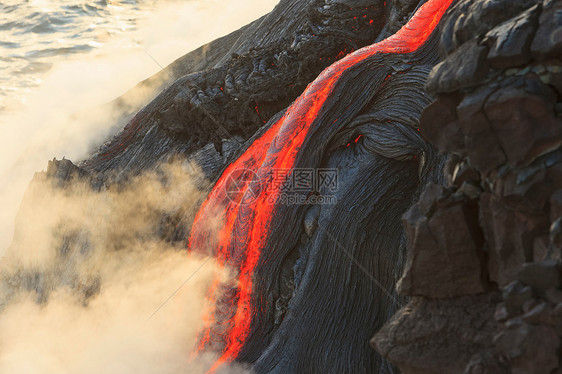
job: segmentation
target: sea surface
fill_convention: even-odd
[[[48,72],[59,62],[69,58],[94,52],[106,43],[120,39],[124,49],[139,43],[134,38],[134,31],[142,20],[147,18],[157,5],[164,2],[153,0],[103,0],[95,1],[73,0],[1,0],[0,5],[0,113],[11,112],[21,110],[25,105],[27,95],[40,85]]]

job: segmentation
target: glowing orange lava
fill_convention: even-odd
[[[282,118],[275,123],[259,138],[253,143],[241,157],[227,168],[200,209],[193,224],[189,245],[190,249],[213,253],[221,266],[230,266],[238,270],[238,297],[232,306],[237,311],[229,322],[230,327],[226,338],[226,345],[220,358],[209,372],[214,372],[221,364],[235,359],[243,346],[248,335],[253,312],[251,308],[252,280],[253,273],[267,238],[274,208],[270,200],[279,194],[281,185],[271,183],[270,172],[274,170],[291,170],[301,146],[305,140],[311,125],[346,69],[376,54],[389,53],[411,53],[421,47],[432,33],[453,0],[430,0],[422,6],[411,20],[396,34],[380,42],[361,49],[343,58],[326,69],[309,85],[301,96],[291,105]],[[211,310],[205,320],[206,325],[198,350],[203,350],[211,338],[210,331],[214,321],[215,310]],[[211,304],[216,305],[215,297],[221,281],[217,277],[209,294]],[[251,170],[250,178],[231,178],[236,170]],[[234,199],[226,192],[234,190],[240,191],[239,199]],[[218,228],[211,225],[217,218],[221,221]]]

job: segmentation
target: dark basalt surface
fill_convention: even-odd
[[[422,136],[450,156],[446,169],[447,186],[428,185],[420,199],[404,217],[408,246],[406,266],[397,288],[404,296],[416,296],[379,331],[372,341],[373,346],[405,373],[560,373],[561,295],[560,189],[562,185],[562,129],[561,110],[562,88],[560,84],[562,28],[560,20],[562,1],[489,1],[465,0],[457,2],[442,25],[441,48],[444,60],[433,69],[425,86],[438,97],[423,113],[421,123]]]
[[[408,15],[401,7],[385,7],[383,1],[340,1],[327,3],[317,0],[302,1],[284,0],[270,14],[238,31],[189,54],[176,61],[162,72],[140,85],[150,85],[163,79],[172,83],[145,107],[138,112],[116,138],[103,145],[93,157],[82,162],[81,168],[98,173],[114,173],[117,169],[129,172],[143,170],[173,154],[189,154],[212,142],[218,152],[222,152],[222,140],[238,136],[248,139],[275,114],[289,105],[323,69],[349,52],[371,43],[379,37],[388,17],[387,13]]]

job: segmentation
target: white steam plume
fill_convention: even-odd
[[[28,97],[25,112],[8,116],[0,116],[0,132],[3,136],[0,157],[0,251],[0,258],[11,241],[14,227],[13,221],[23,194],[34,172],[45,167],[46,161],[55,157],[78,161],[88,156],[93,147],[102,143],[109,136],[115,125],[115,119],[119,113],[110,113],[93,109],[121,95],[140,81],[158,72],[160,68],[155,62],[164,67],[183,54],[232,31],[248,23],[271,10],[278,0],[204,0],[200,1],[166,1],[147,19],[140,23],[133,37],[111,41],[95,52],[57,63],[38,89]],[[141,102],[151,96],[152,92],[143,92],[140,97],[130,98]],[[80,113],[80,118],[70,118],[73,113]]]
[[[0,262],[0,373],[45,374],[204,374],[217,358],[212,354],[194,355],[198,333],[203,326],[202,317],[207,304],[206,294],[215,276],[231,276],[218,267],[213,259],[197,253],[186,253],[183,242],[173,244],[166,241],[166,230],[192,218],[200,201],[205,197],[207,188],[199,189],[203,182],[201,174],[195,166],[177,161],[170,164],[163,164],[154,172],[148,172],[134,178],[124,187],[92,190],[89,181],[77,177],[64,183],[43,173],[37,174],[27,192],[19,215],[14,243]],[[223,373],[250,373],[248,369],[234,364],[221,369]]]

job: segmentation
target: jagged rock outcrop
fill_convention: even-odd
[[[488,369],[487,373],[501,374],[508,372],[497,356],[493,340],[499,330],[494,319],[494,305],[501,297],[495,293],[443,299],[436,299],[413,297],[407,306],[397,313],[388,324],[379,331],[376,337],[376,346],[379,351],[398,365],[402,373],[464,373],[467,366],[484,366]],[[477,371],[467,370],[466,373],[481,373]]]
[[[319,0],[283,0],[272,12],[242,29],[198,49],[177,60],[163,71],[139,85],[136,90],[115,101],[113,105],[126,105],[127,98],[147,86],[164,89],[142,109],[137,107],[127,108],[128,113],[140,109],[117,136],[105,144],[89,159],[81,162],[84,169],[107,174],[106,179],[118,169],[136,172],[146,169],[174,154],[191,154],[210,142],[221,152],[223,140],[239,136],[247,140],[275,114],[288,106],[323,69],[352,51],[369,44],[402,24],[418,2],[412,0],[387,5],[383,0],[361,1],[339,1],[327,3]]]
[[[478,225],[477,198],[480,192],[475,186],[466,183],[455,193],[434,183],[427,186],[418,203],[413,206],[403,218],[410,251],[402,277],[397,284],[398,291],[404,295],[415,296],[424,296],[430,298],[443,298],[477,294],[484,292],[488,289],[487,280],[485,276],[485,256],[482,251],[483,235]],[[449,225],[442,225],[445,221]]]
[[[428,185],[419,202],[403,217],[408,241],[407,264],[398,288],[402,294],[415,297],[376,334],[372,341],[373,346],[405,373],[558,373],[562,370],[560,360],[561,292],[560,189],[562,182],[562,127],[560,71],[562,64],[562,27],[560,21],[561,1],[508,1],[462,0],[452,8],[442,27],[441,48],[444,60],[434,68],[427,81],[427,89],[437,95],[436,99],[423,113],[421,123],[422,136],[451,156],[445,170],[448,187]],[[436,326],[433,332],[427,325]]]

